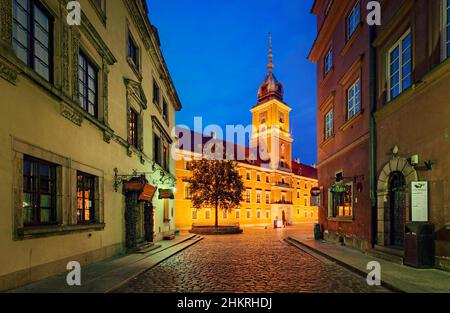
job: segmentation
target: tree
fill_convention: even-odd
[[[244,189],[244,184],[234,161],[220,160],[199,160],[192,162],[192,177],[185,179],[190,185],[191,195],[191,199],[194,208],[199,209],[203,207],[211,207],[215,209],[215,227],[218,227],[218,212],[219,208],[225,211],[230,211],[234,208],[239,207]]]

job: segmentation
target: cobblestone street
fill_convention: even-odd
[[[281,241],[291,233],[306,231],[306,226],[278,230],[258,228],[245,229],[243,235],[219,236],[207,236],[201,242],[169,259],[147,272],[131,281],[115,292],[247,292],[251,293],[272,292],[389,292],[381,287],[371,287],[367,285],[365,279],[335,264],[325,264],[300,250]],[[313,226],[307,225],[308,231]]]

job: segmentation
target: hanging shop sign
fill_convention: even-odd
[[[336,182],[331,186],[330,191],[334,193],[342,193],[347,192],[350,188],[350,186],[343,182]]]
[[[151,202],[153,198],[156,191],[156,187],[152,186],[153,185],[146,184],[144,187],[142,192],[139,197],[139,201],[142,201]]]
[[[160,189],[159,192],[159,199],[174,199],[174,194],[172,190],[170,189]]]
[[[411,183],[411,200],[412,218],[412,222],[428,222],[428,195],[429,191],[428,186],[428,181],[417,181]]]

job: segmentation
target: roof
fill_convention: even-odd
[[[176,127],[176,136],[181,140],[188,132],[191,137],[190,145],[186,147],[177,140],[176,147],[180,150],[193,153],[202,154],[203,156],[203,148],[209,143],[219,144],[223,146],[224,155],[224,159],[227,159],[227,148],[233,147],[233,159],[240,163],[261,167],[269,164],[269,161],[261,159],[259,153],[254,160],[250,160],[251,150],[249,147],[243,146],[219,139],[215,139],[211,136],[206,135],[181,127]],[[318,179],[317,169],[311,166],[293,161],[291,165],[292,171],[293,174],[314,179]],[[244,159],[238,161],[238,156],[243,156]]]

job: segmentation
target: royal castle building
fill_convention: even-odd
[[[157,28],[149,22],[146,0],[81,0],[81,25],[68,25],[67,0],[0,0],[0,178],[0,246],[3,252],[0,258],[0,291],[20,286],[66,270],[67,262],[76,261],[83,265],[144,246],[174,232],[174,207],[173,194],[175,167],[169,152],[172,140],[169,135],[175,123],[175,113],[181,106],[161,51]]]
[[[251,110],[252,116],[253,131],[250,137],[250,148],[239,145],[233,144],[234,149],[233,153],[246,189],[240,206],[230,212],[219,210],[219,224],[238,223],[242,226],[263,226],[274,225],[274,220],[285,221],[289,225],[302,222],[311,222],[317,220],[317,207],[311,201],[311,189],[317,186],[317,172],[316,168],[292,160],[292,147],[293,139],[289,131],[291,126],[290,115],[291,109],[283,100],[283,86],[276,78],[273,72],[272,51],[270,46],[268,72],[258,91],[258,101]],[[177,150],[176,171],[177,180],[175,198],[176,212],[175,217],[176,227],[180,229],[189,229],[194,224],[213,224],[215,219],[215,211],[211,208],[203,208],[199,210],[193,208],[190,198],[191,191],[188,183],[183,178],[191,176],[190,165],[191,160],[201,158],[204,154],[205,148],[212,142],[223,147],[223,151],[227,150],[228,143],[215,138],[214,134],[203,135],[199,133],[191,133],[178,129],[178,137],[191,135],[190,145],[179,145]],[[264,162],[260,157],[255,158],[251,157],[253,146],[257,151],[264,152],[269,156],[268,162]],[[241,160],[237,157],[241,152],[246,157]]]

